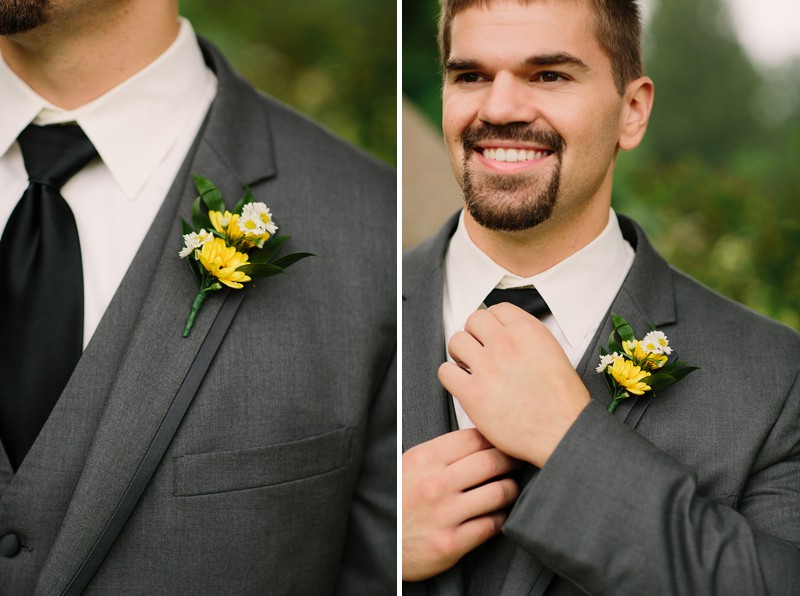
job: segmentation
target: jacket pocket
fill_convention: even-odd
[[[333,471],[346,465],[350,461],[354,428],[349,427],[295,441],[245,450],[181,455],[174,458],[174,496],[194,496],[250,489],[275,485],[311,477]]]

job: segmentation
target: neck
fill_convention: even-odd
[[[179,28],[176,2],[159,0],[119,0],[110,2],[84,2],[82,9],[53,7],[48,23],[27,32],[9,37],[0,37],[0,51],[8,66],[37,93],[58,107],[69,110],[80,107],[99,97],[140,71],[162,54],[176,38]]]
[[[470,237],[477,247],[498,264],[510,272],[524,278],[531,277],[549,269],[583,248],[600,235],[608,223],[610,200],[610,193],[607,201],[594,201],[579,212],[573,213],[562,213],[556,209],[550,219],[531,229],[518,232],[504,232],[489,230],[480,226],[465,210],[465,226]]]

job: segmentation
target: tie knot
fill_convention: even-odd
[[[484,301],[484,304],[489,307],[502,302],[508,302],[523,309],[535,317],[540,318],[551,311],[537,289],[530,287],[523,287],[524,288],[495,289],[491,291]]]
[[[30,124],[23,131],[18,138],[27,172],[30,180],[59,190],[74,175],[98,155],[96,150],[89,139],[78,125],[69,125],[39,126]]]

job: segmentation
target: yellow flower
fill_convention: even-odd
[[[622,345],[625,353],[632,358],[635,364],[647,370],[654,370],[662,367],[668,361],[668,356],[650,351],[645,345],[643,341],[633,340],[629,341],[623,341]]]
[[[244,273],[235,270],[239,267],[248,263],[248,255],[236,251],[235,247],[228,247],[223,239],[216,237],[202,246],[199,256],[200,263],[222,283],[232,288],[239,289],[243,287],[241,282],[246,282],[252,279]]]
[[[664,366],[668,360],[668,356],[655,354],[650,354],[647,360],[641,365],[648,370],[654,370],[660,368]]]
[[[637,340],[630,341],[623,341],[623,348],[626,354],[638,362],[642,362],[648,358],[648,354],[641,342]]]
[[[240,216],[232,213],[226,210],[224,214],[218,211],[209,210],[209,218],[216,231],[227,236],[232,243],[240,238],[242,234],[238,224]]]
[[[633,362],[621,357],[615,359],[609,371],[618,384],[623,387],[629,392],[636,395],[642,395],[645,391],[649,391],[651,387],[641,381],[644,377],[649,376],[648,372],[642,370],[640,366],[635,366]],[[625,348],[627,353],[627,346]]]

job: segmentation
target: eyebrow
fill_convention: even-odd
[[[523,61],[523,64],[530,66],[545,66],[568,65],[575,67],[583,71],[589,71],[590,67],[579,58],[571,54],[564,52],[555,52],[557,53],[530,56]],[[480,61],[467,59],[450,58],[445,64],[445,72],[458,71],[479,70],[483,69],[483,65]]]
[[[565,52],[557,52],[557,53],[533,56],[526,59],[525,64],[537,66],[570,65],[584,71],[589,71],[590,69],[588,65],[576,56]]]

